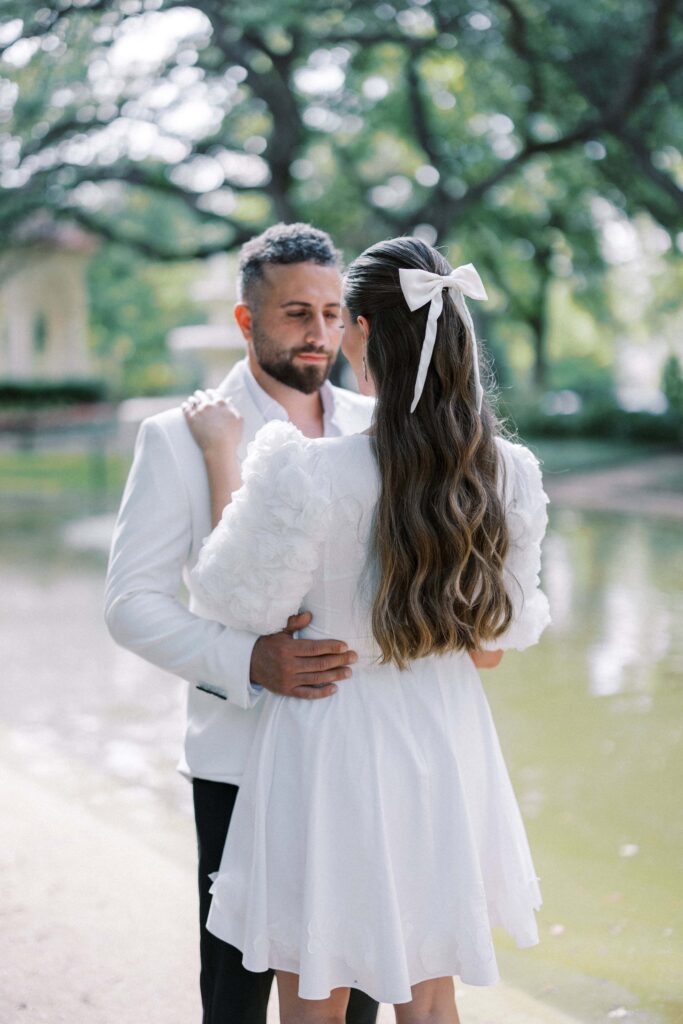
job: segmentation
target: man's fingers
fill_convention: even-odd
[[[310,700],[316,700],[332,696],[337,691],[337,687],[333,684],[328,684],[323,686],[319,686],[301,685],[296,687],[291,692],[291,696],[299,699]]]
[[[310,657],[301,658],[297,657],[297,674],[311,674],[339,669],[354,664],[357,660],[357,654],[353,651],[347,651],[341,654],[327,655],[318,655]]]
[[[337,691],[335,683],[349,679],[352,674],[350,666],[358,660],[355,651],[350,651],[344,642],[330,639],[311,641],[295,639],[289,633],[305,626],[311,619],[310,613],[306,612],[289,618],[285,631],[259,638],[254,646],[250,668],[250,678],[272,692],[284,696],[302,699],[316,699],[330,696]]]
[[[290,616],[285,627],[285,632],[292,633],[304,628],[309,625],[312,619],[312,614],[309,612],[304,612],[297,615]]]
[[[330,655],[341,655],[346,654],[349,650],[347,644],[342,641],[331,639],[318,640],[300,639],[295,640],[296,646],[293,650],[295,657],[302,658],[317,658]]]
[[[339,667],[331,670],[308,673],[304,676],[299,676],[300,683],[297,685],[306,686],[322,686],[342,680],[350,678],[352,674],[350,668]]]

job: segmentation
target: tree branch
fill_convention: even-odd
[[[653,165],[651,152],[638,134],[627,126],[614,129],[614,134],[629,150],[648,179],[658,186],[674,203],[677,211],[683,214],[683,191],[672,178]]]
[[[605,109],[603,115],[606,125],[613,129],[624,117],[628,117],[639,104],[653,80],[653,74],[657,57],[666,47],[668,26],[676,8],[676,0],[655,0],[653,15],[641,49],[633,63],[612,106]]]
[[[546,105],[545,89],[541,72],[541,60],[529,41],[528,22],[520,10],[516,0],[497,0],[501,7],[507,12],[509,19],[508,41],[512,50],[525,66],[529,78],[532,97],[531,112],[536,112],[543,109]]]
[[[242,227],[236,230],[230,239],[197,245],[182,252],[175,249],[169,250],[157,245],[149,239],[133,235],[107,221],[93,216],[78,208],[70,208],[64,212],[56,211],[56,216],[72,221],[76,221],[88,230],[110,241],[125,245],[152,259],[164,262],[176,262],[197,259],[203,259],[215,254],[226,252],[241,245],[254,235],[254,227]]]
[[[492,173],[480,181],[470,186],[464,196],[460,199],[452,201],[451,212],[462,216],[488,192],[524,164],[537,155],[550,154],[568,149],[581,142],[585,142],[594,137],[600,126],[599,122],[589,121],[572,132],[556,140],[529,143],[514,157],[504,163]]]
[[[404,65],[408,99],[414,132],[418,142],[432,165],[438,166],[441,161],[441,154],[435,138],[431,132],[416,65],[417,61],[417,54],[414,48],[408,46]]]

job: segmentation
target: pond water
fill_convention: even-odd
[[[545,552],[544,580],[555,622],[538,647],[524,654],[509,653],[497,670],[482,675],[527,825],[545,902],[539,917],[541,944],[532,951],[519,951],[500,941],[502,976],[585,1021],[619,1019],[675,1022],[683,1017],[683,947],[680,879],[683,856],[683,828],[680,793],[683,720],[683,541],[679,528],[641,519],[553,510]],[[34,773],[50,775],[58,763],[71,765],[71,784],[86,803],[106,803],[148,829],[163,820],[165,848],[190,827],[190,788],[174,771],[182,733],[184,684],[115,647],[101,620],[104,557],[70,550],[63,544],[63,524],[44,513],[4,531],[0,546],[3,686],[0,690],[0,734],[8,757]]]

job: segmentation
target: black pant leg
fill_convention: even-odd
[[[346,1016],[346,1020],[347,1024],[376,1024],[376,1020],[379,1006],[377,1002],[364,993],[355,989],[351,989],[349,1001]]]
[[[266,1024],[267,1007],[273,976],[272,970],[256,974],[243,968],[241,952],[208,932],[206,926],[211,899],[209,874],[218,870],[238,789],[235,785],[194,779],[193,787],[199,858],[200,936],[201,971],[200,982],[203,1007],[203,1024]],[[375,1024],[378,1010],[378,1003],[362,992],[352,989],[346,1016],[347,1024]]]
[[[242,966],[242,952],[207,931],[206,926],[211,900],[209,875],[218,870],[238,789],[235,785],[196,779],[192,782],[199,857],[200,949],[201,965],[200,984],[203,1009],[203,1024],[266,1024],[267,1008],[274,971],[256,973],[248,971]]]

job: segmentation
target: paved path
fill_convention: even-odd
[[[49,780],[44,784],[3,765],[0,799],[0,818],[5,824],[0,853],[0,1021],[5,1024],[198,1024],[200,1017],[196,988],[197,969],[194,882],[190,848],[171,858],[159,852],[159,835],[152,843],[94,815],[61,794]],[[579,1019],[565,1015],[502,983],[490,989],[461,988],[459,1002],[463,1024],[578,1024]],[[394,1020],[391,1008],[382,1007],[381,1024]],[[274,998],[268,1023],[277,1024],[277,1012]],[[193,843],[188,829],[188,848]]]

